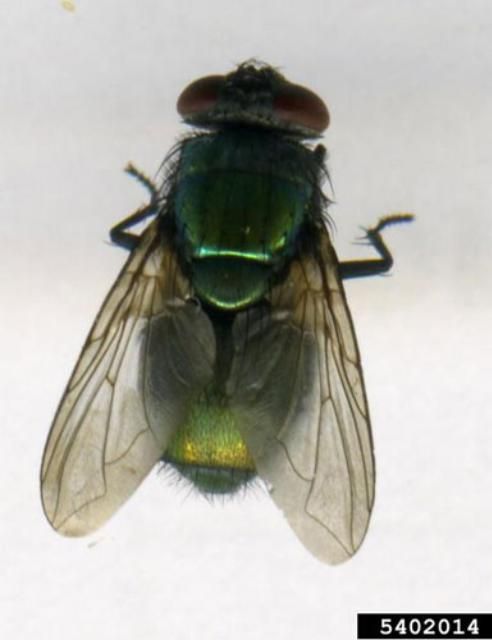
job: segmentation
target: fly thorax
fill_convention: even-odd
[[[313,190],[308,168],[312,166],[312,152],[299,143],[268,132],[242,128],[192,138],[184,143],[178,167],[174,212],[181,254],[189,265],[193,287],[199,297],[217,308],[235,310],[248,306],[262,298],[268,290],[271,279],[294,253],[299,232],[309,214]]]

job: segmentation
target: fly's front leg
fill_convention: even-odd
[[[150,202],[146,205],[140,208],[110,229],[110,235],[111,241],[120,246],[129,250],[133,250],[137,245],[139,240],[139,236],[126,230],[150,216],[154,215],[158,212],[159,206],[158,190],[151,180],[147,178],[144,174],[137,170],[133,165],[129,164],[125,169],[128,174],[136,178],[150,193]]]
[[[356,278],[377,275],[387,272],[393,266],[393,258],[381,235],[381,231],[386,227],[395,224],[410,222],[415,218],[412,214],[396,214],[382,218],[376,226],[365,230],[367,242],[376,250],[380,257],[375,259],[364,260],[346,261],[339,263],[339,274],[342,279]]]

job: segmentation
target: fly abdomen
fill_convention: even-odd
[[[164,462],[168,463],[194,484],[197,489],[206,494],[232,493],[249,482],[256,474],[254,462],[238,429],[236,418],[221,395],[204,391],[193,404],[187,421],[175,434],[164,455]]]
[[[238,427],[238,420],[231,408],[227,388],[234,351],[232,331],[234,323],[234,314],[211,310],[209,317],[214,331],[216,348],[213,379],[193,400],[185,423],[175,433],[162,460],[173,467],[186,478],[203,494],[222,494],[234,492],[246,485],[255,477],[256,473],[254,462]]]

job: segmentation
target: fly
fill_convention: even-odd
[[[131,254],[101,308],[64,393],[45,447],[41,476],[43,506],[48,520],[59,533],[71,536],[86,535],[101,526],[135,490],[159,461],[177,471],[205,494],[231,494],[259,476],[299,539],[318,559],[335,565],[355,554],[365,536],[374,500],[374,458],[369,416],[358,349],[341,280],[384,273],[392,266],[392,257],[380,234],[387,225],[411,220],[409,213],[385,217],[366,236],[380,257],[371,260],[338,262],[325,222],[328,202],[321,189],[327,175],[324,147],[307,143],[320,137],[330,122],[325,103],[309,89],[292,83],[269,66],[249,60],[229,74],[204,77],[188,85],[177,101],[178,112],[195,131],[172,148],[164,163],[164,175],[157,186],[131,166],[127,170],[149,190],[150,202],[111,229],[111,239]],[[130,232],[132,226],[153,217],[141,236]]]

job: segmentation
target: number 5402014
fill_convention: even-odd
[[[402,637],[420,637],[424,636],[447,637],[458,637],[466,635],[474,635],[478,636],[480,632],[477,618],[465,621],[459,617],[444,617],[414,618],[397,618],[389,617],[381,619],[380,634],[383,636],[398,635]]]

